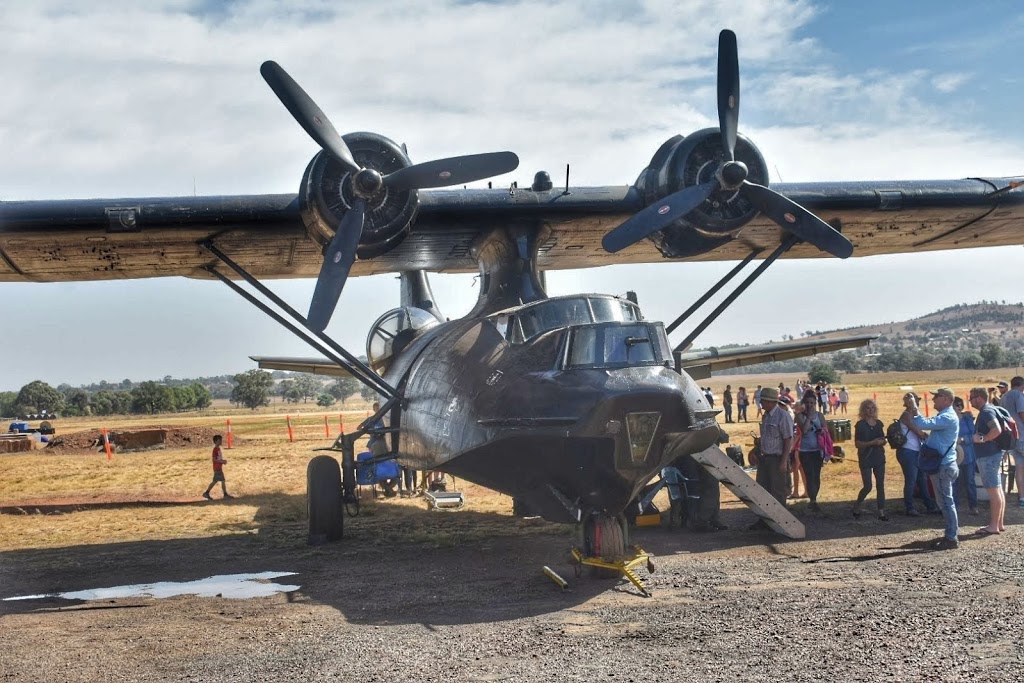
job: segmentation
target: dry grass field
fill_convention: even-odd
[[[57,424],[59,434],[103,428],[139,428],[145,426],[205,426],[222,431],[230,418],[236,447],[226,452],[228,486],[236,501],[206,503],[199,495],[210,481],[209,445],[113,455],[112,461],[95,449],[55,453],[44,450],[0,456],[0,507],[10,514],[0,514],[0,551],[136,541],[252,534],[274,545],[302,547],[305,540],[305,467],[315,448],[329,445],[323,424],[326,415],[332,437],[338,433],[339,411],[315,411],[315,406],[300,404],[239,412],[223,405],[201,414],[140,417],[62,419]],[[516,533],[566,533],[560,526],[511,519],[511,499],[464,482],[457,482],[469,501],[463,511],[428,515],[421,499],[364,499],[362,519],[347,530],[386,542],[398,537],[446,544],[465,538]],[[851,420],[856,422],[855,407],[861,399],[877,395],[881,418],[888,421],[898,415],[904,386],[913,386],[919,393],[946,384],[963,396],[973,384],[991,385],[1016,371],[1010,369],[973,376],[960,372],[848,376],[845,383],[851,389]],[[852,443],[846,443],[847,462],[828,465],[823,472],[822,502],[851,502],[861,484]],[[747,376],[717,377],[708,382],[719,396],[727,383],[734,387],[795,382],[796,376]],[[724,425],[734,442],[748,451],[757,427],[752,406],[749,423]],[[897,501],[903,480],[894,457],[889,457],[886,486],[889,501]],[[350,429],[367,415],[366,406],[350,404],[342,417]],[[294,443],[288,441],[284,408],[291,409]],[[722,498],[726,505],[738,505],[725,491]],[[795,504],[798,514],[806,503]]]

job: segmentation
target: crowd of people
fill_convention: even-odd
[[[888,521],[885,488],[886,447],[894,450],[903,475],[902,501],[905,514],[914,518],[926,513],[944,516],[944,536],[933,544],[936,549],[952,549],[959,546],[959,504],[966,499],[968,515],[979,515],[976,480],[978,474],[989,499],[989,522],[973,532],[981,536],[1003,533],[1006,501],[1001,472],[1005,460],[1015,472],[1018,506],[1024,508],[1024,401],[1024,377],[1018,376],[991,390],[979,386],[970,390],[968,401],[977,414],[968,410],[964,400],[946,386],[931,392],[934,416],[921,415],[921,398],[911,391],[903,396],[903,411],[888,427],[879,417],[876,401],[868,398],[860,403],[853,434],[863,483],[851,513],[860,518],[867,497],[874,491],[878,519]],[[827,411],[845,413],[849,397],[844,386],[836,392],[837,402],[832,403],[833,390],[822,384],[797,383],[796,397],[786,386],[757,388],[755,397],[761,422],[760,450],[757,465],[757,482],[783,504],[789,498],[808,498],[810,512],[821,512],[817,501],[821,484],[821,468],[828,458],[819,435],[828,429],[823,416]],[[761,519],[754,528],[765,525]],[[800,492],[801,480],[806,492]],[[918,497],[924,509],[918,509]]]
[[[819,413],[846,415],[849,401],[849,393],[844,385],[837,390],[825,382],[812,383],[798,379],[795,391],[781,382],[778,386],[779,396],[786,396],[792,404],[797,398],[806,396],[809,392],[813,392]],[[722,406],[726,423],[748,422],[748,407],[752,402],[756,408],[755,419],[760,419],[763,413],[761,405],[761,395],[763,388],[759,384],[751,393],[743,386],[738,387],[734,396],[731,385],[726,385],[722,395]],[[703,387],[702,392],[710,407],[714,408],[716,402],[714,393],[711,387]],[[735,421],[733,410],[735,404]]]

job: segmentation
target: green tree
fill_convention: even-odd
[[[994,368],[1001,367],[1003,362],[1003,349],[1001,345],[993,342],[983,343],[980,349],[980,354],[983,360],[984,368]]]
[[[88,393],[82,389],[78,388],[72,388],[64,392],[65,400],[65,406],[64,411],[66,415],[73,416],[82,416],[90,414],[90,397]]]
[[[159,384],[153,381],[146,381],[135,386],[131,391],[131,413],[152,414],[163,412],[173,412],[176,408],[174,391],[170,388]]]
[[[320,394],[317,400],[317,405],[325,408],[329,407],[335,403],[336,401],[335,397],[329,393],[325,392]]]
[[[808,371],[808,379],[813,383],[823,381],[829,384],[836,384],[841,382],[841,374],[829,363],[822,361],[817,361],[811,365]]]
[[[195,398],[195,408],[199,410],[204,410],[210,407],[212,401],[211,392],[202,384],[197,382],[190,385],[190,387]]]
[[[270,373],[262,370],[255,369],[234,376],[235,384],[231,394],[231,400],[252,410],[265,405],[269,405],[269,392],[273,382]]]
[[[15,405],[18,394],[16,392],[9,391],[5,392],[0,392],[0,417],[12,417],[16,416],[17,412],[15,409]]]
[[[350,376],[340,377],[328,386],[327,391],[333,396],[344,404],[344,401],[353,394],[358,392],[362,385],[358,380]]]
[[[49,413],[59,413],[63,411],[64,405],[64,396],[50,385],[40,380],[36,380],[22,387],[15,400],[15,411],[21,414],[45,411]]]
[[[323,390],[322,381],[314,375],[306,373],[302,373],[295,376],[294,381],[294,388],[300,392],[304,404],[310,398],[318,396]]]
[[[195,409],[195,396],[191,386],[176,386],[171,388],[175,401],[176,410],[181,411],[186,411]]]
[[[970,352],[963,355],[961,359],[961,367],[964,369],[981,369],[984,365],[984,358],[979,354],[974,352]]]

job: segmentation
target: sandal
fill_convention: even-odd
[[[986,527],[980,527],[974,534],[978,536],[982,536],[999,535],[1000,532],[996,531],[995,532],[990,530]]]

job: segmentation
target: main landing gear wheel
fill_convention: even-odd
[[[623,516],[612,517],[606,514],[596,514],[588,516],[583,525],[583,547],[585,554],[589,557],[595,557],[610,562],[617,562],[623,560],[626,556],[627,533],[626,529],[627,523]],[[622,575],[620,571],[598,567],[590,566],[590,575],[596,578],[616,578]]]
[[[309,529],[308,544],[319,545],[341,539],[343,534],[343,500],[340,467],[337,460],[330,456],[323,455],[312,458],[307,467],[307,506]]]

